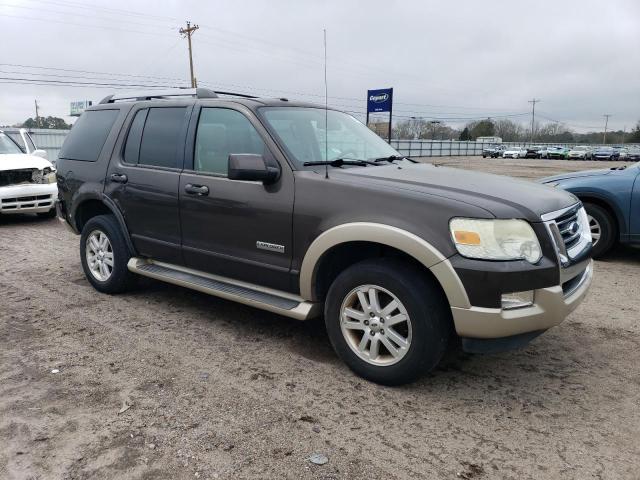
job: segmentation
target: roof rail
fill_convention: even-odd
[[[214,93],[218,94],[219,95],[223,95],[239,97],[243,98],[252,99],[260,98],[260,97],[252,95],[239,93],[223,91],[215,91]]]
[[[126,94],[122,94],[110,95],[101,100],[99,104],[115,103],[113,102],[127,100],[132,101],[136,100],[138,101],[165,98],[170,97],[187,96],[197,98],[217,98],[217,94],[212,90],[204,88],[176,88],[174,89],[160,90],[149,92],[137,92]]]

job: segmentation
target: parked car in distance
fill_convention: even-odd
[[[548,148],[547,146],[543,146],[539,148],[537,152],[537,158],[541,159],[545,158],[544,159],[548,158]]]
[[[619,156],[618,159],[622,161],[627,161],[629,158],[629,150],[626,148],[621,148],[617,151],[619,152]]]
[[[617,242],[629,244],[640,244],[640,163],[636,163],[628,167],[623,167],[567,173],[542,179],[542,183],[566,190],[572,193],[583,202],[588,216],[590,228],[593,240],[593,249],[594,257],[601,257],[611,249]]]
[[[553,147],[550,147],[547,152],[547,158],[552,159],[567,159],[568,157],[569,152],[569,148],[561,146],[557,146]]]
[[[638,147],[632,147],[628,149],[628,153],[627,160],[630,161],[639,161],[640,159],[640,148]]]
[[[484,148],[482,154],[483,158],[489,157],[493,158],[497,158],[501,156],[504,151],[505,151],[506,147],[502,145],[489,145],[488,147]]]
[[[525,158],[538,158],[539,152],[542,147],[540,146],[531,146],[526,148],[526,153]]]
[[[340,111],[295,101],[229,96],[222,98],[207,88],[110,96],[83,112],[66,139],[58,159],[59,215],[79,237],[80,262],[89,282],[99,292],[114,293],[126,290],[139,274],[301,320],[323,315],[329,338],[336,352],[355,373],[382,384],[403,384],[436,367],[453,335],[458,337],[467,352],[490,352],[520,346],[564,319],[584,298],[592,280],[591,239],[585,209],[572,194],[528,181],[420,163],[404,157],[358,120]],[[569,233],[558,230],[568,223]]]
[[[605,147],[600,147],[596,149],[593,153],[593,159],[596,160],[611,160],[609,161],[619,160],[620,152],[612,147],[604,146]]]
[[[527,152],[526,148],[517,146],[518,147],[508,147],[503,151],[502,156],[504,158],[515,158],[513,159],[521,158],[525,158],[527,153]]]
[[[44,217],[55,217],[55,202],[58,192],[56,183],[55,170],[52,164],[47,160],[32,153],[24,153],[17,142],[0,129],[0,214],[21,214],[34,213]]]
[[[570,149],[568,153],[568,158],[571,159],[587,160],[591,160],[592,156],[592,152],[590,147],[586,146],[575,146]]]

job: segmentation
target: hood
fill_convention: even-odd
[[[380,167],[366,167],[331,170],[330,175],[334,178],[349,181],[366,182],[370,187],[373,182],[376,187],[384,187],[405,190],[443,197],[477,206],[486,210],[498,218],[525,218],[533,222],[539,221],[542,214],[566,208],[578,202],[577,198],[567,192],[528,181],[502,176],[454,168],[438,167],[428,164],[413,164],[405,163]]]
[[[614,170],[608,169],[598,169],[596,170],[589,170],[577,172],[569,172],[553,176],[546,177],[538,180],[538,182],[543,184],[550,183],[576,178],[599,176],[609,175]]]
[[[47,160],[34,155],[22,154],[0,154],[0,171],[34,168],[40,169],[49,168],[53,169],[53,165]]]

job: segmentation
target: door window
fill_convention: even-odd
[[[179,168],[178,162],[181,145],[181,133],[185,119],[185,107],[168,107],[166,108],[150,108],[145,122],[140,146],[138,164],[172,168]]]
[[[144,126],[148,113],[148,109],[142,109],[137,112],[131,124],[127,138],[124,151],[124,162],[132,164],[137,164],[139,159],[140,145]]]
[[[228,172],[228,158],[230,154],[254,154],[267,155],[267,148],[257,131],[244,115],[234,110],[219,108],[203,108],[199,119],[195,145],[194,164],[194,170],[209,173],[217,174],[226,176]]]

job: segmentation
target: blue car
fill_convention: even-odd
[[[597,258],[605,254],[617,242],[631,244],[640,244],[640,162],[627,167],[623,166],[606,169],[567,173],[542,179],[538,182],[569,191],[579,198],[583,203],[589,218],[593,242],[593,256]]]

